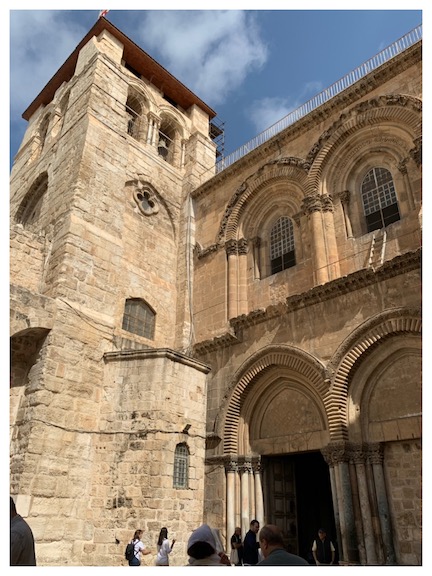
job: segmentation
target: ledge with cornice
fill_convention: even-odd
[[[421,61],[422,57],[422,49],[421,44],[409,48],[401,54],[384,64],[308,114],[283,130],[211,178],[191,193],[192,198],[197,198],[209,193],[233,176],[237,176],[240,171],[250,165],[255,165],[265,160],[269,154],[280,151],[281,144],[286,144],[291,139],[305,133],[311,128],[327,119],[333,114],[344,110],[387,81],[411,66]]]
[[[199,356],[243,341],[242,331],[247,328],[306,307],[314,305],[386,280],[391,278],[421,268],[421,248],[416,251],[406,253],[386,262],[379,268],[374,271],[370,268],[360,270],[348,275],[315,287],[301,294],[296,294],[288,297],[286,301],[233,318],[229,322],[233,330],[217,337],[195,344],[194,351]]]
[[[169,348],[154,348],[150,349],[146,348],[137,350],[133,349],[108,352],[104,353],[103,357],[105,362],[116,361],[124,361],[145,360],[159,358],[164,358],[193,368],[206,374],[212,369],[209,366],[187,355]]]

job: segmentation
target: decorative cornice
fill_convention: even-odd
[[[282,131],[232,164],[227,168],[204,183],[192,193],[192,198],[197,198],[210,192],[248,166],[252,166],[263,160],[270,153],[276,153],[280,150],[280,146],[306,132],[311,128],[315,126],[317,122],[321,122],[331,115],[348,107],[389,80],[422,60],[422,48],[421,43],[406,50],[401,54],[389,61],[324,104]],[[305,166],[309,163],[306,159]]]
[[[124,361],[145,360],[159,358],[165,358],[193,368],[206,374],[212,369],[209,366],[195,359],[185,355],[177,351],[167,348],[155,348],[153,349],[125,350],[109,352],[104,353],[103,358],[105,362],[116,361]]]
[[[219,349],[231,346],[238,343],[242,341],[237,335],[230,332],[226,332],[211,339],[200,342],[194,345],[194,353],[199,356],[201,356]]]
[[[376,272],[371,269],[364,269],[315,287],[303,293],[290,296],[283,302],[260,309],[255,310],[243,315],[230,319],[230,325],[233,331],[195,345],[194,350],[197,355],[205,354],[221,348],[237,344],[243,341],[242,331],[248,328],[292,312],[315,305],[389,279],[398,275],[403,274],[420,268],[422,249],[404,254],[384,263]]]

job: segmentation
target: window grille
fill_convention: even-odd
[[[140,299],[128,299],[125,304],[122,328],[130,332],[150,339],[154,339],[155,317],[155,313],[145,302]]]
[[[270,238],[270,250],[271,272],[273,274],[279,272],[295,265],[295,255],[294,236],[292,220],[287,217],[281,217],[271,229]]]
[[[369,232],[383,228],[396,221],[400,220],[397,198],[393,180],[391,173],[385,168],[376,167],[370,170],[366,175],[362,183],[361,190],[364,212],[366,219],[368,233]]]
[[[189,452],[186,444],[178,444],[176,447],[174,457],[173,485],[174,488],[188,488],[188,479],[189,457]]]

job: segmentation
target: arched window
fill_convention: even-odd
[[[24,227],[36,230],[35,225],[37,225],[40,231],[43,227],[43,223],[40,222],[41,217],[46,216],[47,206],[46,196],[48,188],[48,176],[46,172],[44,172],[37,178],[25,196],[16,214],[15,218],[17,222],[23,224]]]
[[[173,484],[173,488],[188,488],[188,480],[189,458],[189,451],[187,445],[183,443],[177,445],[175,450],[174,457]]]
[[[396,221],[400,220],[398,205],[393,179],[391,173],[385,168],[377,167],[370,170],[362,181],[361,190],[364,212],[366,219],[368,233],[369,232],[383,228]]]
[[[42,150],[44,146],[47,136],[50,118],[49,119],[49,115],[46,115],[43,119],[41,123],[39,128],[40,148]]]
[[[143,300],[136,298],[127,299],[125,305],[122,328],[130,332],[150,339],[154,339],[155,319],[155,313]]]
[[[161,124],[159,130],[159,136],[157,150],[158,148],[158,153],[164,160],[173,165],[177,163],[178,152],[176,149],[179,145],[178,141],[179,139],[177,124],[171,118],[163,116],[161,120]]]
[[[134,95],[129,95],[126,104],[127,120],[128,118],[127,127],[127,133],[135,139],[139,139],[140,118],[142,111],[141,104],[138,98]]]
[[[292,220],[288,217],[280,217],[272,228],[270,234],[270,252],[271,274],[279,272],[295,265],[296,264],[295,257],[294,236]]]

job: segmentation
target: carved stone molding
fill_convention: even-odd
[[[246,238],[240,238],[238,242],[238,253],[239,255],[243,255],[247,254],[248,246],[248,240],[244,239]]]
[[[339,193],[335,196],[339,197],[339,198],[343,205],[344,203],[345,205],[349,204],[351,194],[349,190],[345,190]]]
[[[225,249],[228,256],[232,255],[236,255],[238,250],[238,244],[237,240],[230,240],[225,243]]]
[[[322,207],[322,203],[321,196],[317,194],[312,194],[304,197],[302,208],[305,214],[311,214],[315,212],[321,211]]]
[[[414,148],[410,150],[410,155],[419,168],[422,164],[422,137],[420,137],[414,140],[415,147]]]
[[[383,446],[382,444],[369,444],[367,447],[367,452],[368,460],[373,464],[382,464],[383,462],[384,457]]]
[[[332,196],[328,195],[323,195],[322,197],[321,195],[322,208],[323,212],[333,212],[334,210],[334,206]]]

